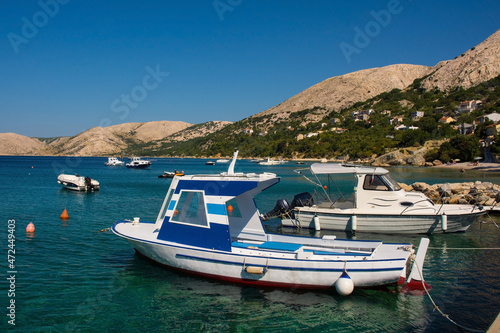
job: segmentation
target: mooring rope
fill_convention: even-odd
[[[444,248],[432,247],[428,247],[428,249],[439,250],[500,250],[500,248]]]
[[[421,280],[422,285],[427,295],[431,301],[434,306],[434,307],[441,315],[447,319],[452,323],[458,327],[464,330],[472,332],[476,332],[480,333],[487,332],[483,330],[470,329],[472,328],[465,327],[459,324],[453,320],[439,308],[437,304],[435,303],[426,286],[425,283],[422,272],[417,262],[415,260],[415,264],[418,270]]]
[[[294,172],[306,179],[306,180],[319,187],[322,187],[322,185],[317,183],[314,181],[310,179],[306,176],[303,174],[301,170],[309,170],[307,169],[298,169],[294,170]]]

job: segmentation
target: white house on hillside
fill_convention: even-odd
[[[410,116],[413,121],[417,120],[423,117],[424,116],[424,112],[422,111],[414,111],[412,112],[411,112]]]
[[[456,110],[456,113],[461,113],[466,112],[464,113],[469,113],[476,110],[481,103],[482,105],[482,101],[480,100],[473,100],[469,101],[465,101],[460,103]]]
[[[499,114],[495,112],[493,113],[484,115],[478,118],[479,122],[482,123],[486,122],[488,120],[492,121],[495,123],[499,122],[500,120],[500,114]]]

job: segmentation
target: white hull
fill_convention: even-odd
[[[484,212],[477,212],[472,214],[454,215],[447,215],[447,229],[443,230],[442,215],[400,215],[378,214],[364,214],[360,212],[354,213],[330,212],[326,212],[319,210],[313,211],[311,210],[307,211],[303,210],[295,210],[295,219],[286,218],[282,219],[282,226],[291,227],[316,228],[313,217],[316,215],[321,229],[345,231],[353,231],[377,233],[426,234],[445,232],[462,232],[466,231],[479,215],[484,214]],[[353,222],[353,216],[356,216]]]
[[[126,234],[137,234],[138,228],[154,228],[153,224],[143,223],[134,226],[131,222],[116,224],[113,228],[114,233],[127,239],[138,252],[146,257],[166,266],[194,274],[227,281],[249,284],[280,287],[297,288],[332,289],[342,273],[346,269],[355,287],[368,287],[379,286],[397,283],[402,272],[407,269],[411,252],[400,250],[401,256],[396,259],[389,259],[381,254],[377,259],[375,255],[368,256],[364,255],[355,256],[351,254],[341,255],[317,256],[318,260],[310,260],[314,256],[305,252],[298,252],[280,253],[278,259],[276,252],[233,247],[231,252],[192,248],[179,244],[164,242],[153,238],[149,239],[136,239]],[[381,252],[389,252],[411,244],[392,244],[392,246],[383,244],[386,248],[380,248]],[[257,273],[248,273],[254,269]],[[304,260],[297,259],[304,255]]]

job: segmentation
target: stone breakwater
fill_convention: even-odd
[[[486,206],[492,206],[500,200],[500,186],[489,182],[475,181],[477,182],[450,183],[430,185],[422,182],[417,182],[411,185],[400,183],[400,185],[406,192],[422,192],[435,203],[439,204],[443,203],[452,204],[478,204]]]

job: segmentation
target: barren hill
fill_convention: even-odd
[[[483,42],[457,57],[453,60],[443,61],[436,65],[431,71],[435,72],[422,82],[423,87],[430,89],[436,87],[443,91],[451,89],[458,86],[465,88],[470,88],[500,75],[500,29]]]
[[[127,147],[127,143],[122,138],[111,132],[108,128],[99,127],[95,127],[70,138],[62,138],[53,142],[49,145],[53,152],[58,155],[89,156],[93,156],[112,155],[117,154]]]
[[[117,135],[130,134],[133,139],[145,142],[153,141],[162,139],[183,130],[193,125],[188,123],[179,121],[151,121],[153,122],[139,123],[128,123],[107,127],[106,129],[112,133]]]
[[[193,125],[166,138],[170,141],[184,141],[198,137],[202,137],[220,130],[226,126],[233,123],[228,121],[211,121],[206,123]]]
[[[367,69],[327,79],[309,88],[278,105],[254,116],[276,115],[277,119],[287,117],[289,112],[295,112],[316,107],[325,108],[323,114],[332,110],[338,111],[343,108],[365,100],[384,92],[390,91],[396,88],[403,89],[410,85],[416,79],[422,77],[430,73],[431,68],[426,66],[403,64],[397,64],[379,68]]]
[[[43,154],[44,149],[46,145],[42,142],[37,139],[28,137],[21,135],[13,133],[0,133],[0,155],[39,155]]]
[[[61,155],[92,156],[114,155],[122,153],[132,143],[156,141],[169,136],[190,126],[192,124],[178,121],[156,121],[144,123],[127,123],[105,127],[95,127],[90,129],[71,138],[62,138],[51,143],[50,146],[56,154]]]

